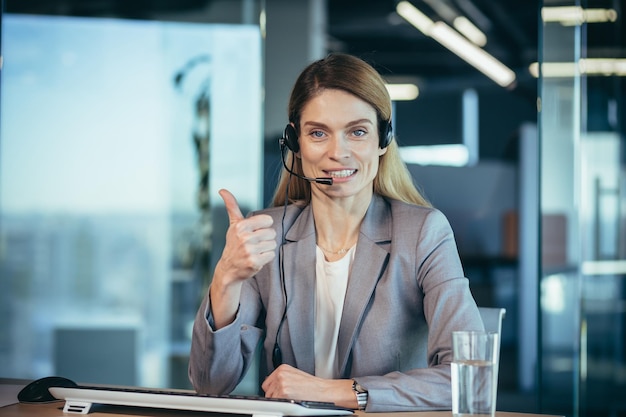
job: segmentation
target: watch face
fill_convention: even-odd
[[[353,389],[357,392],[361,393],[365,393],[367,391],[357,382],[355,382],[353,386]]]

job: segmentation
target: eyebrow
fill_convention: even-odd
[[[366,118],[362,118],[357,120],[351,121],[346,124],[345,127],[351,127],[357,125],[364,124],[368,124],[375,127],[375,123],[371,121],[372,120]],[[308,121],[303,123],[303,127],[310,127],[329,128],[326,124],[318,122],[312,121]]]

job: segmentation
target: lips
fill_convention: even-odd
[[[329,177],[336,178],[346,178],[354,174],[357,171],[354,169],[343,169],[345,170],[329,171],[325,171],[325,172]]]

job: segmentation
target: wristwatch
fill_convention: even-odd
[[[353,380],[352,390],[353,390],[356,396],[357,401],[359,410],[364,410],[366,407],[368,399],[368,392],[355,380]]]

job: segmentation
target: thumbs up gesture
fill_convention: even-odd
[[[235,197],[228,190],[222,189],[219,193],[225,204],[230,224],[226,234],[226,243],[221,257],[216,265],[210,289],[211,309],[213,316],[215,329],[222,328],[233,321],[239,304],[239,299],[243,282],[257,273],[261,268],[275,258],[276,239],[276,232],[271,227],[274,221],[270,216],[262,214],[244,218]]]
[[[218,192],[223,200],[228,214],[230,226],[227,231],[225,247],[218,264],[225,280],[232,282],[245,280],[256,274],[261,268],[275,258],[276,238],[276,233],[272,227],[273,221],[269,215],[257,215],[244,219],[236,199],[228,190],[223,189]]]

